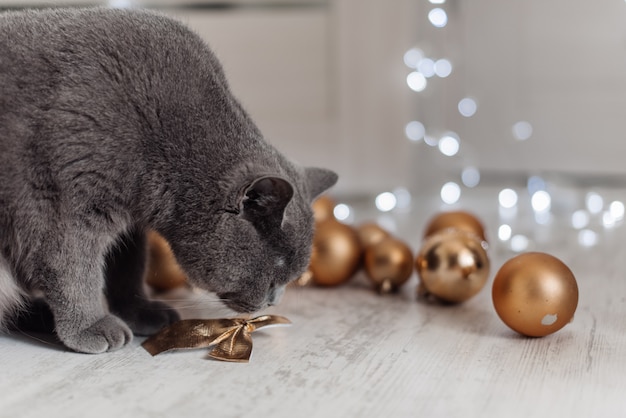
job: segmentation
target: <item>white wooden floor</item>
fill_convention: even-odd
[[[139,337],[127,348],[104,355],[80,355],[25,335],[0,336],[0,417],[151,417],[395,417],[626,417],[626,230],[621,224],[608,229],[601,225],[601,215],[593,215],[585,235],[598,238],[594,246],[579,245],[579,231],[569,224],[572,211],[584,206],[584,195],[590,189],[562,190],[553,196],[553,222],[548,226],[534,223],[521,192],[517,216],[510,222],[514,233],[524,234],[530,241],[530,249],[549,252],[566,262],[578,278],[580,301],[574,321],[553,335],[541,339],[521,337],[508,329],[498,318],[491,304],[490,287],[494,273],[514,252],[508,249],[510,242],[499,242],[496,232],[499,222],[496,188],[485,188],[463,197],[458,206],[475,212],[487,223],[493,272],[489,284],[477,297],[459,306],[429,305],[415,301],[416,277],[397,295],[379,296],[371,291],[362,275],[346,286],[332,289],[290,288],[281,304],[268,312],[291,318],[293,326],[261,329],[253,334],[254,350],[249,364],[228,363],[205,359],[206,350],[166,353],[152,358],[141,346]],[[383,221],[398,228],[396,233],[418,250],[423,223],[440,207],[435,199],[422,201],[412,212],[385,216]],[[199,294],[189,294],[185,300],[180,293],[171,295],[186,317],[231,315],[213,302],[198,307]],[[367,203],[355,204],[357,221],[377,216]],[[626,198],[624,190],[600,190],[606,208],[613,198]]]

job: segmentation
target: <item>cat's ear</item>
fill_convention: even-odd
[[[264,176],[253,181],[246,189],[242,198],[241,204],[243,217],[251,222],[256,226],[262,228],[270,228],[279,227],[282,223],[285,208],[293,196],[294,192],[293,186],[286,180],[280,177]]]
[[[337,174],[331,170],[314,167],[305,167],[305,176],[311,201],[313,200],[335,184],[337,182],[338,178]]]

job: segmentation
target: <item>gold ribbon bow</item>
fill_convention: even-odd
[[[214,347],[207,355],[214,359],[233,362],[248,362],[252,351],[252,340],[250,334],[254,331],[264,326],[291,323],[286,317],[273,315],[264,315],[248,320],[240,318],[226,319],[196,319],[182,320],[172,324],[144,341],[142,345],[150,354],[154,356],[163,352],[175,349],[189,349]]]

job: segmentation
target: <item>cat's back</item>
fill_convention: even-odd
[[[179,22],[151,11],[101,8],[53,9],[0,12],[0,125],[6,132],[20,117],[33,121],[39,117],[48,118],[49,110],[83,109],[94,115],[129,114],[127,107],[144,109],[148,112],[158,103],[181,101],[198,103],[212,81],[222,85],[221,68],[211,52],[199,37]],[[115,123],[124,123],[119,118]]]
[[[167,114],[182,108],[181,103],[191,107],[198,107],[211,84],[220,77],[213,55],[201,39],[179,22],[151,11],[99,8],[80,9],[53,9],[0,12],[0,148],[0,175],[3,184],[20,184],[16,177],[34,163],[23,159],[28,158],[41,165],[43,157],[47,166],[61,166],[67,155],[75,154],[77,139],[105,166],[112,160],[121,164],[141,146],[139,142],[159,140],[163,121],[176,120]]]
[[[51,71],[71,73],[80,71],[84,74],[110,69],[123,69],[127,66],[141,74],[151,66],[153,71],[158,68],[167,73],[168,62],[177,65],[183,64],[184,56],[200,55],[204,60],[208,50],[200,39],[183,25],[175,20],[147,10],[96,8],[70,9],[53,9],[0,12],[0,77],[5,78],[10,75],[25,77],[34,74],[44,74]]]

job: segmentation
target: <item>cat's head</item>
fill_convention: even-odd
[[[195,238],[204,241],[188,246],[186,253],[180,254],[185,261],[191,283],[217,294],[228,307],[240,312],[254,312],[277,303],[286,284],[300,276],[307,269],[311,251],[314,223],[311,205],[312,201],[337,181],[337,176],[333,171],[317,168],[295,168],[279,175],[250,170],[222,190],[228,195],[214,213],[210,228]],[[197,253],[196,248],[201,248],[204,253]]]

